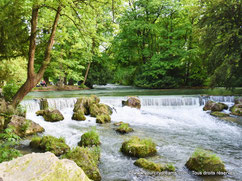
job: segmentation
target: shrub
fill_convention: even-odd
[[[13,147],[17,145],[18,145],[19,141],[20,141],[20,137],[15,134],[12,128],[7,128],[1,133],[0,134],[0,163],[2,162],[11,160],[16,157],[21,156],[21,153]]]
[[[6,101],[12,101],[13,96],[15,95],[20,87],[20,85],[18,85],[13,81],[11,81],[7,83],[3,88],[3,94]]]

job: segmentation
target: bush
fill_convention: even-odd
[[[12,160],[14,158],[21,156],[21,153],[13,147],[17,145],[18,145],[19,141],[20,141],[20,137],[15,134],[12,128],[7,128],[1,133],[0,134],[0,163],[6,161]]]
[[[12,101],[13,96],[16,94],[20,87],[20,85],[18,85],[13,81],[11,81],[7,83],[3,88],[3,94],[6,101]]]

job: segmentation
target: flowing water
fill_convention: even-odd
[[[101,96],[101,102],[106,103],[115,109],[112,115],[112,123],[104,125],[96,124],[94,118],[87,116],[87,121],[75,121],[71,119],[76,98],[49,98],[48,100],[50,107],[55,107],[61,111],[66,119],[55,123],[45,122],[42,117],[38,117],[34,114],[39,108],[38,100],[25,100],[22,104],[27,106],[27,117],[43,126],[46,130],[44,135],[52,135],[58,137],[64,137],[68,145],[75,147],[80,140],[82,134],[95,126],[100,136],[101,143],[101,161],[99,167],[104,181],[122,181],[126,180],[141,181],[182,180],[180,181],[197,180],[214,180],[218,181],[229,180],[241,180],[242,176],[242,127],[240,123],[227,122],[213,117],[202,110],[202,106],[208,99],[225,102],[231,106],[234,98],[233,96],[215,96],[201,97],[197,95],[191,96],[144,96],[139,96],[142,106],[140,110],[121,106],[121,101],[127,99],[127,97],[121,96]],[[132,136],[138,136],[141,138],[150,138],[157,144],[158,154],[150,159],[156,162],[163,163],[173,163],[178,171],[174,174],[170,175],[163,175],[146,171],[137,167],[133,164],[136,159],[125,156],[120,152],[120,148],[123,142]],[[201,177],[195,176],[185,168],[185,164],[193,152],[198,147],[210,150],[216,153],[223,160],[230,175],[223,177]],[[126,135],[121,135],[116,133],[114,123],[119,121],[128,122],[135,132]]]

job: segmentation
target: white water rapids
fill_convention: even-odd
[[[27,107],[27,118],[32,120],[38,123],[46,129],[44,135],[52,135],[58,137],[64,137],[66,141],[71,147],[75,147],[80,139],[82,134],[88,130],[93,126],[96,126],[98,132],[102,143],[101,162],[99,167],[101,171],[103,180],[143,180],[147,181],[152,180],[231,180],[239,180],[242,176],[242,128],[239,124],[223,121],[213,117],[202,110],[202,106],[208,99],[212,100],[224,102],[231,106],[234,98],[231,96],[224,97],[220,96],[203,98],[196,96],[139,96],[142,104],[141,110],[121,106],[121,101],[127,99],[124,97],[101,97],[101,102],[108,104],[114,108],[111,124],[102,125],[96,124],[95,118],[87,116],[87,121],[75,121],[71,119],[76,98],[54,98],[48,99],[49,106],[54,107],[60,110],[66,119],[55,123],[45,122],[42,116],[38,117],[34,114],[39,108],[38,100],[26,100],[21,103]],[[163,175],[154,175],[133,165],[134,160],[123,155],[119,150],[123,141],[132,136],[138,136],[142,138],[151,138],[157,145],[158,155],[150,159],[162,163],[173,163],[177,169],[177,173],[171,176]],[[189,157],[198,146],[215,152],[225,163],[227,170],[234,174],[224,177],[216,177],[202,178],[192,175],[184,166]],[[134,129],[133,133],[124,136],[116,133],[112,123],[121,121],[126,122]]]

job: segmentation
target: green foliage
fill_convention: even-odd
[[[241,54],[242,50],[241,41],[242,43],[241,18],[241,2],[237,0],[214,0],[212,1],[208,0],[204,0],[201,4],[201,8],[204,9],[199,24],[203,29],[203,33],[201,37],[203,47],[206,51],[204,52],[206,60],[208,67],[208,72],[211,76],[210,85],[213,86],[224,86],[229,87],[242,86],[242,80],[241,76],[242,68],[242,59]]]
[[[133,130],[130,126],[129,128],[129,124],[127,123],[123,123],[115,130],[118,132],[122,134],[128,133],[133,131]]]
[[[17,145],[18,145],[19,141],[20,141],[20,137],[15,134],[13,130],[13,128],[7,128],[1,133],[0,134],[0,163],[2,162],[11,160],[16,157],[21,156],[21,153],[13,147]]]
[[[6,84],[3,88],[3,94],[6,101],[11,101],[13,97],[16,93],[20,87],[20,86],[15,83],[14,81],[10,81],[10,82]]]

